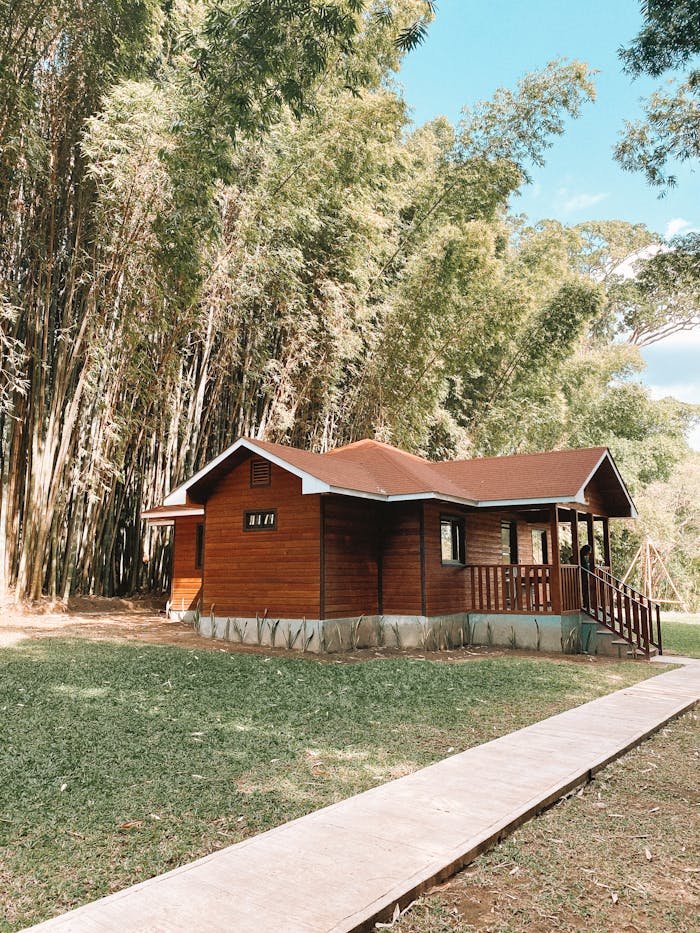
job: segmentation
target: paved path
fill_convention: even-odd
[[[44,931],[92,933],[142,931],[152,933],[224,931],[266,933],[347,931],[365,929],[436,882],[445,879],[514,828],[700,700],[700,661],[689,664],[558,715],[321,810],[32,928]]]

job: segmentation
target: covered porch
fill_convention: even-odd
[[[501,526],[501,562],[483,562],[471,559],[469,544],[465,563],[467,612],[483,615],[544,616],[581,618],[601,635],[601,626],[621,639],[611,644],[625,644],[646,655],[662,651],[659,605],[613,576],[611,568],[610,517],[575,505],[564,507],[557,505],[541,509],[525,508],[498,513]],[[589,571],[581,566],[581,548],[586,544],[590,546]],[[533,545],[531,551],[522,547],[524,525],[530,531]],[[520,560],[524,550],[528,560]]]
[[[496,513],[500,521],[500,542],[501,558],[497,563],[472,560],[476,549],[469,546],[469,522],[467,528],[466,592],[469,611],[503,613],[537,613],[546,614],[578,613],[583,606],[580,566],[580,549],[585,543],[591,546],[591,566],[610,572],[610,530],[608,517],[576,509],[553,506],[546,509],[525,508]],[[522,556],[532,559],[520,560]]]

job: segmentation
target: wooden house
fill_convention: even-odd
[[[370,644],[435,645],[484,642],[545,650],[592,650],[607,653],[652,653],[661,646],[658,610],[649,600],[617,581],[610,573],[609,519],[635,517],[635,507],[609,451],[604,447],[491,458],[434,462],[372,440],[364,440],[321,454],[243,437],[143,515],[150,523],[174,525],[172,580],[169,611],[174,618],[196,619],[201,630],[210,635],[324,651]],[[589,571],[579,566],[580,547],[587,542],[592,549]]]

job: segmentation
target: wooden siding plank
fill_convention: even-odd
[[[383,545],[382,570],[382,584],[383,612],[387,614],[401,614],[416,615],[420,613],[421,605],[420,542],[419,506],[416,502],[381,505],[379,512],[381,519],[381,534]]]
[[[376,503],[368,500],[359,500],[348,497],[331,496],[324,499],[323,508],[323,561],[324,614],[327,619],[374,614],[378,612],[378,585],[379,511]]]

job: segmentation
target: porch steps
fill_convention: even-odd
[[[590,620],[598,625],[594,630],[595,640],[593,651],[596,655],[606,657],[617,657],[619,660],[622,656],[622,648],[629,649],[631,645],[627,640],[617,637],[617,633],[610,628],[602,627],[600,620]]]
[[[595,649],[597,653],[613,656],[616,648],[618,657],[622,657],[622,647],[627,646],[626,656],[631,657],[644,657],[649,658],[662,653],[660,613],[659,605],[646,596],[613,576],[608,570],[598,568],[593,572],[580,567],[582,591],[585,603],[581,610],[597,624]],[[607,636],[617,636],[608,642]]]
[[[648,654],[643,650],[638,648],[634,648],[634,650],[628,650],[626,653],[627,657],[642,658],[653,657],[657,656],[657,648],[651,648]]]
[[[621,658],[623,649],[627,657],[641,658],[654,657],[658,654],[657,649],[651,645],[648,654],[624,637],[619,637],[619,633],[610,628],[599,627],[595,630],[596,640],[595,650],[598,655]],[[606,624],[598,622],[598,626]]]

